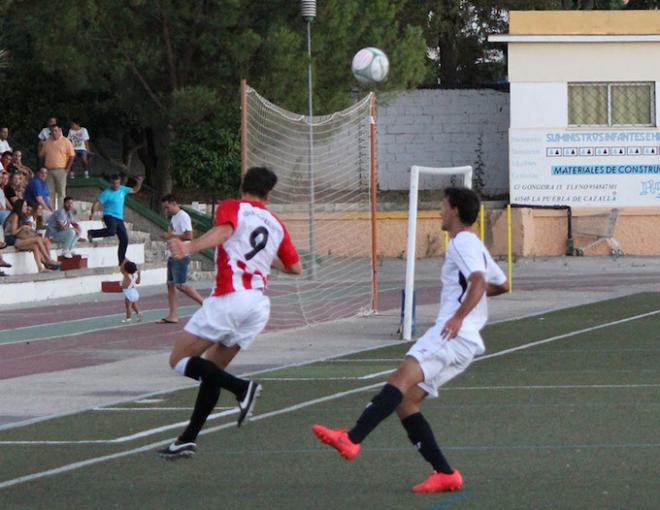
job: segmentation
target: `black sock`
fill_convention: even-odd
[[[399,389],[392,385],[386,384],[379,393],[371,401],[367,406],[357,421],[355,426],[349,431],[348,436],[353,443],[361,443],[371,431],[377,427],[379,423],[393,413],[402,400],[403,396]]]
[[[243,398],[249,385],[249,381],[238,378],[220,368],[211,361],[196,356],[190,358],[186,366],[185,373],[186,376],[196,380],[201,380],[228,390],[234,394],[239,399]]]
[[[422,414],[418,412],[407,417],[400,421],[407,432],[409,439],[426,461],[430,463],[435,471],[450,474],[454,472],[439,448],[430,426]]]
[[[201,381],[194,409],[188,425],[184,432],[179,437],[179,441],[185,443],[190,442],[194,442],[199,433],[218,401],[221,389],[220,387],[205,381]]]

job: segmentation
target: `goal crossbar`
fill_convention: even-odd
[[[412,166],[410,173],[410,181],[409,204],[408,225],[406,259],[406,269],[404,311],[402,334],[403,340],[411,340],[412,334],[412,317],[415,267],[417,213],[418,203],[419,181],[420,174],[444,176],[452,176],[463,175],[463,185],[468,188],[472,187],[472,166],[448,167],[434,167]]]

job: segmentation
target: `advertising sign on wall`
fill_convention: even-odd
[[[535,205],[566,205],[580,207],[660,206],[660,130],[607,130],[585,131],[511,129],[509,133],[510,149],[510,194],[512,203]]]

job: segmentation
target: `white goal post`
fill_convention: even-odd
[[[410,172],[409,210],[407,239],[405,293],[402,338],[409,341],[412,336],[412,320],[414,285],[416,242],[416,229],[418,202],[419,180],[420,174],[448,176],[463,175],[463,185],[468,188],[472,188],[472,174],[473,170],[471,166],[451,167],[443,167],[439,168],[418,166],[412,166]]]

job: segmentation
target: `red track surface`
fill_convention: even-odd
[[[182,320],[179,325],[163,325],[147,322],[129,327],[123,327],[36,342],[0,345],[0,379],[98,365],[124,359],[137,353],[151,352],[156,353],[169,350],[186,321]],[[119,295],[117,301],[84,303],[31,308],[0,313],[0,326],[2,330],[123,313],[123,304]],[[553,276],[530,278],[519,278],[515,283],[517,289],[561,289],[600,290],[628,284],[660,282],[660,275],[620,273],[608,274],[605,279],[599,275],[562,277]],[[398,310],[401,302],[401,290],[379,292],[380,310]],[[276,318],[285,312],[288,316],[296,316],[297,303],[275,304],[272,310],[273,319],[267,329],[283,329],[277,323]],[[417,290],[417,305],[437,303],[438,288],[430,286]],[[165,293],[156,296],[144,297],[140,302],[144,311],[168,307]],[[346,318],[356,311],[348,298],[345,302]],[[299,323],[288,321],[286,327],[290,328],[304,325],[302,318]],[[191,302],[180,297],[180,306],[188,306]],[[282,293],[283,289],[273,289],[268,292],[272,295]]]

